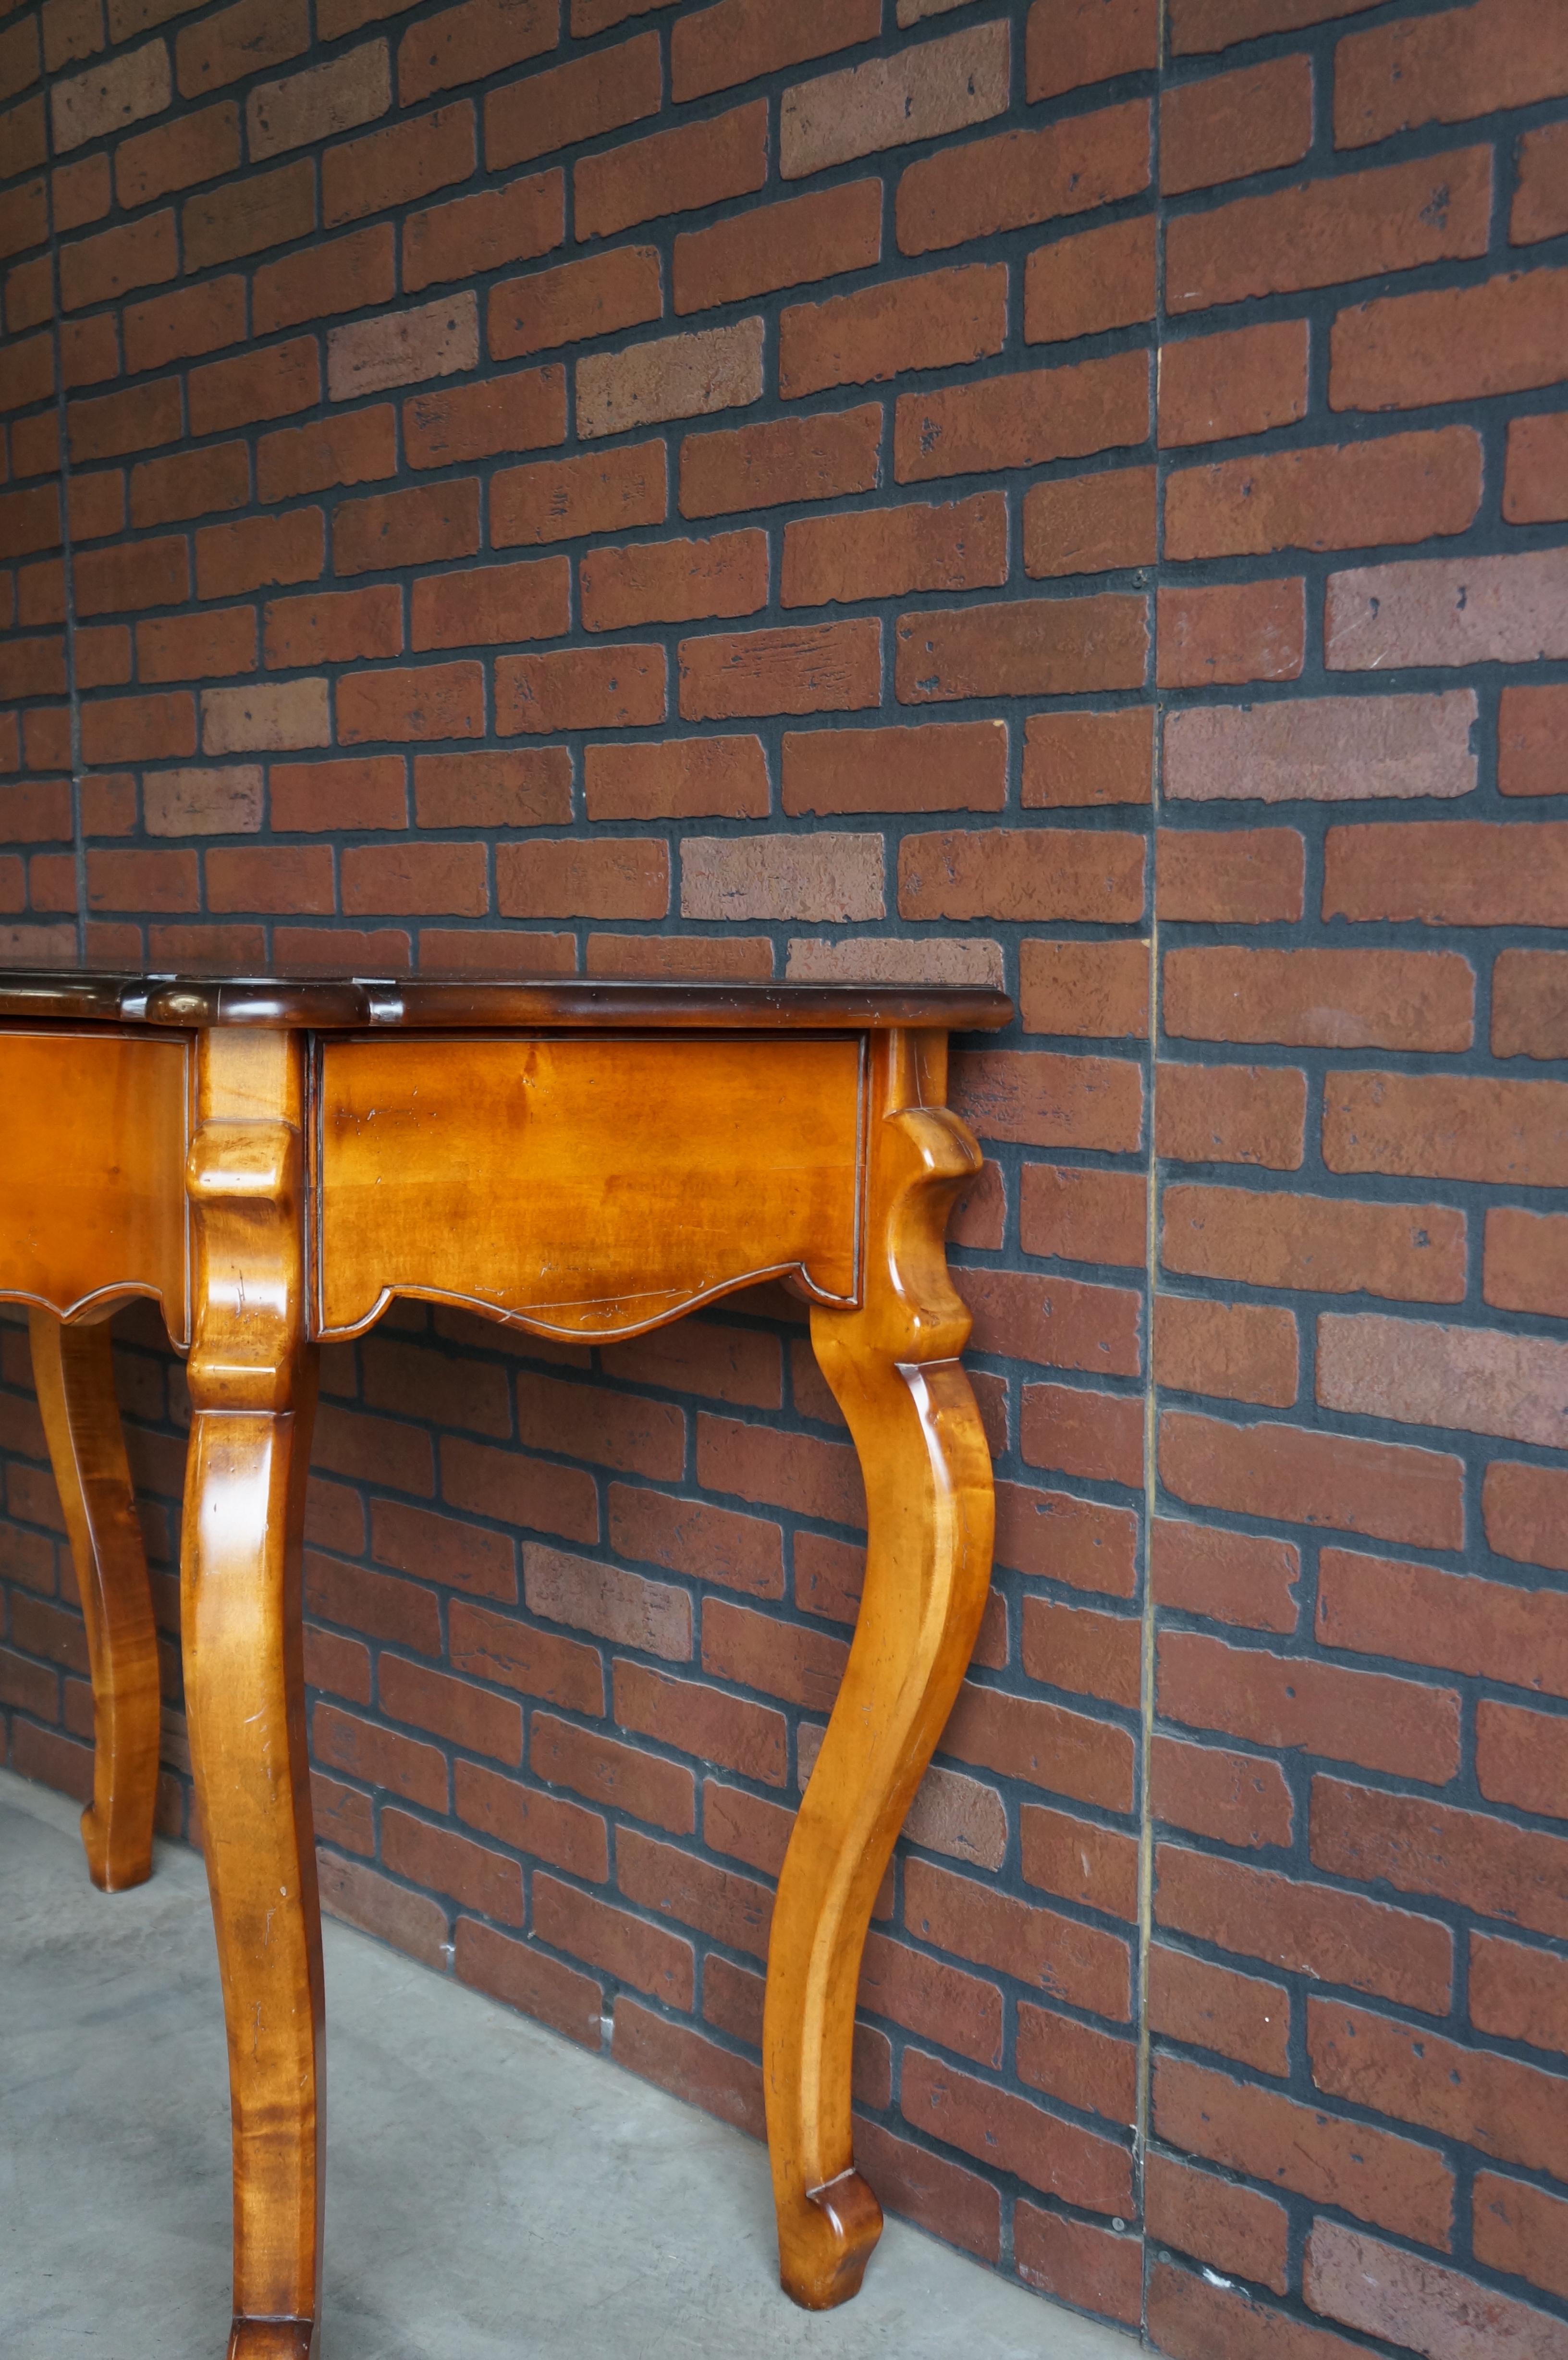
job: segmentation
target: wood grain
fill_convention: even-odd
[[[849,1661],[784,1863],[771,1931],[765,2009],[764,2080],[783,2289],[806,2309],[831,2309],[856,2292],[883,2218],[874,2193],[854,2169],[850,2081],[855,1996],[871,1907],[904,1817],[957,1694],[986,1605],[995,1500],[988,1449],[969,1382],[957,1360],[972,1322],[947,1275],[943,1239],[950,1205],[982,1166],[979,1150],[964,1125],[941,1104],[944,1044],[895,1032],[876,1043],[867,1182],[867,1245],[864,1297],[858,1308],[812,1307],[811,1334],[820,1366],[850,1426],[865,1478],[868,1513],[868,1566]]]

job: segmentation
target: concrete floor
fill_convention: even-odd
[[[332,2074],[323,2360],[771,2360],[809,2353],[824,2360],[949,2360],[960,2337],[964,2360],[1135,2360],[1137,2343],[1043,2302],[904,2224],[890,2221],[859,2300],[822,2317],[801,2314],[779,2291],[766,2155],[756,2142],[465,1988],[435,1977],[354,1931],[331,1922],[324,1930]],[[229,2311],[229,2129],[220,1994],[202,1867],[191,1852],[161,1845],[152,1882],[108,1899],[88,1884],[71,1802],[0,1771],[0,2343],[10,2360],[195,2360],[222,2352]]]

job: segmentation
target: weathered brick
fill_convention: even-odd
[[[160,39],[93,65],[82,74],[54,82],[49,94],[54,151],[60,155],[158,113],[171,101],[172,92],[168,45]],[[19,23],[14,29],[13,38],[25,30]]]
[[[898,241],[900,252],[913,256],[1093,209],[1138,193],[1149,180],[1150,111],[1147,101],[1137,100],[1039,129],[1020,130],[942,150],[909,167],[899,178],[896,207]]]
[[[1157,1922],[1162,1927],[1284,1970],[1374,1994],[1434,2016],[1447,2011],[1452,1978],[1452,1934],[1445,1924],[1386,1905],[1236,1861],[1163,1844],[1156,1851]]]
[[[1244,299],[1370,278],[1434,261],[1476,256],[1486,251],[1491,204],[1490,149],[1478,148],[1308,183],[1302,187],[1242,199],[1213,211],[1177,215],[1167,226],[1167,305],[1177,313]]]
[[[500,472],[491,481],[490,519],[492,538],[495,547],[545,543],[590,532],[612,531],[664,520],[667,506],[665,446],[658,441],[609,452]]]
[[[484,727],[484,683],[481,664],[463,661],[386,671],[346,673],[336,682],[334,692],[338,743],[347,745],[381,740],[413,740],[480,736]]]
[[[681,315],[875,265],[881,257],[882,189],[879,180],[867,180],[747,211],[676,236],[672,277],[674,310]]]
[[[1478,2289],[1470,2276],[1328,2222],[1317,2221],[1309,2241],[1304,2264],[1304,2292],[1312,2307],[1348,2325],[1376,2333],[1392,2333],[1440,2360],[1457,2360],[1484,2337],[1486,2349],[1499,2355],[1541,2354],[1549,2360],[1568,2350],[1568,2327],[1514,2298]]]
[[[1166,719],[1164,789],[1175,800],[1336,801],[1460,796],[1474,791],[1479,772],[1472,738],[1478,710],[1473,690],[1456,690],[1434,695],[1379,694],[1367,698],[1323,697],[1230,706],[1214,705],[1171,712]]]
[[[750,404],[762,393],[763,322],[757,318],[713,329],[690,332],[629,347],[620,353],[588,355],[576,365],[577,427],[583,439],[600,437],[669,419],[700,416]]]
[[[779,169],[785,180],[799,178],[858,157],[964,127],[1003,113],[1007,104],[1009,41],[1007,26],[1000,20],[801,84],[785,92],[780,114]]]
[[[336,401],[470,369],[478,360],[477,298],[470,290],[441,300],[331,329],[327,333],[329,398]]]
[[[1333,669],[1364,671],[1392,665],[1452,665],[1490,661],[1520,662],[1568,652],[1568,555],[1555,551],[1467,561],[1415,561],[1356,570],[1331,577],[1325,609],[1325,662]]]
[[[503,915],[517,917],[580,917],[657,919],[668,913],[670,892],[668,848],[657,839],[605,838],[586,842],[539,839],[499,847],[496,863],[497,906]]]
[[[1338,312],[1332,335],[1330,398],[1334,409],[1388,410],[1475,399],[1555,383],[1562,377],[1564,340],[1568,335],[1568,270],[1541,270],[1498,277],[1477,286],[1382,297]]]
[[[586,630],[619,629],[651,621],[677,622],[713,617],[737,617],[757,612],[768,600],[767,536],[757,530],[720,534],[706,541],[677,541],[604,548],[583,555],[579,563],[582,618]],[[566,629],[564,615],[558,629]]]
[[[662,311],[661,265],[657,248],[643,246],[619,247],[498,285],[489,292],[487,320],[488,349],[494,358],[517,357],[598,336],[661,317]]]
[[[757,715],[856,710],[877,705],[880,696],[880,625],[874,617],[834,623],[682,640],[678,650],[680,709],[686,719],[723,719]]]
[[[624,228],[673,213],[695,209],[760,190],[767,177],[767,105],[759,100],[724,115],[692,122],[577,161],[573,171],[576,237],[607,236]]]

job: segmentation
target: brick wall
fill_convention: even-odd
[[[1001,1489],[996,1590],[973,1674],[877,1908],[857,2059],[861,2161],[893,2206],[1031,2286],[1145,2332],[1173,2360],[1563,2359],[1568,2353],[1568,823],[1552,818],[1568,721],[1568,22],[1557,0],[1170,0],[1161,38],[1153,0],[54,0],[0,12],[6,481],[0,492],[0,947],[8,960],[1000,980],[1020,1001],[1018,1031],[960,1058],[958,1094],[991,1159],[953,1230]],[[858,1477],[794,1305],[763,1290],[657,1337],[590,1353],[408,1306],[327,1362],[310,1525],[311,1730],[330,1907],[597,2048],[752,2129],[768,1894],[842,1662],[860,1573]],[[19,1327],[0,1327],[5,1741],[15,1767],[81,1789],[91,1723],[81,1630]],[[125,1395],[169,1651],[168,1831],[189,1832],[173,1560],[185,1401],[155,1319],[120,1319]]]

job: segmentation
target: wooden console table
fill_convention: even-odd
[[[999,992],[800,987],[237,980],[14,974],[0,981],[0,1297],[28,1306],[37,1383],[82,1594],[95,1697],[95,1789],[82,1823],[92,1875],[109,1891],[148,1874],[159,1720],[152,1610],[103,1323],[126,1297],[153,1297],[189,1363],[193,1412],[183,1526],[182,1635],[191,1741],[224,1992],[234,2125],[235,2302],[228,2360],[310,2360],[318,2352],[322,2186],[322,1973],[303,1705],[299,1542],[320,1341],[361,1336],[396,1295],[455,1304],[538,1334],[583,1341],[637,1335],[763,1277],[781,1276],[810,1302],[813,1348],[858,1449],[869,1506],[869,1561],[853,1651],[780,1876],[768,1967],[764,2081],[784,2289],[808,2308],[830,2308],[856,2291],[882,2213],[853,2164],[849,2080],[855,1989],[870,1910],[895,1838],[965,1671],[987,1593],[994,1512],[989,1455],[960,1355],[971,1321],[947,1279],[942,1237],[950,1205],[980,1167],[976,1144],[945,1104],[948,1032],[1005,1024],[1012,1010]]]

